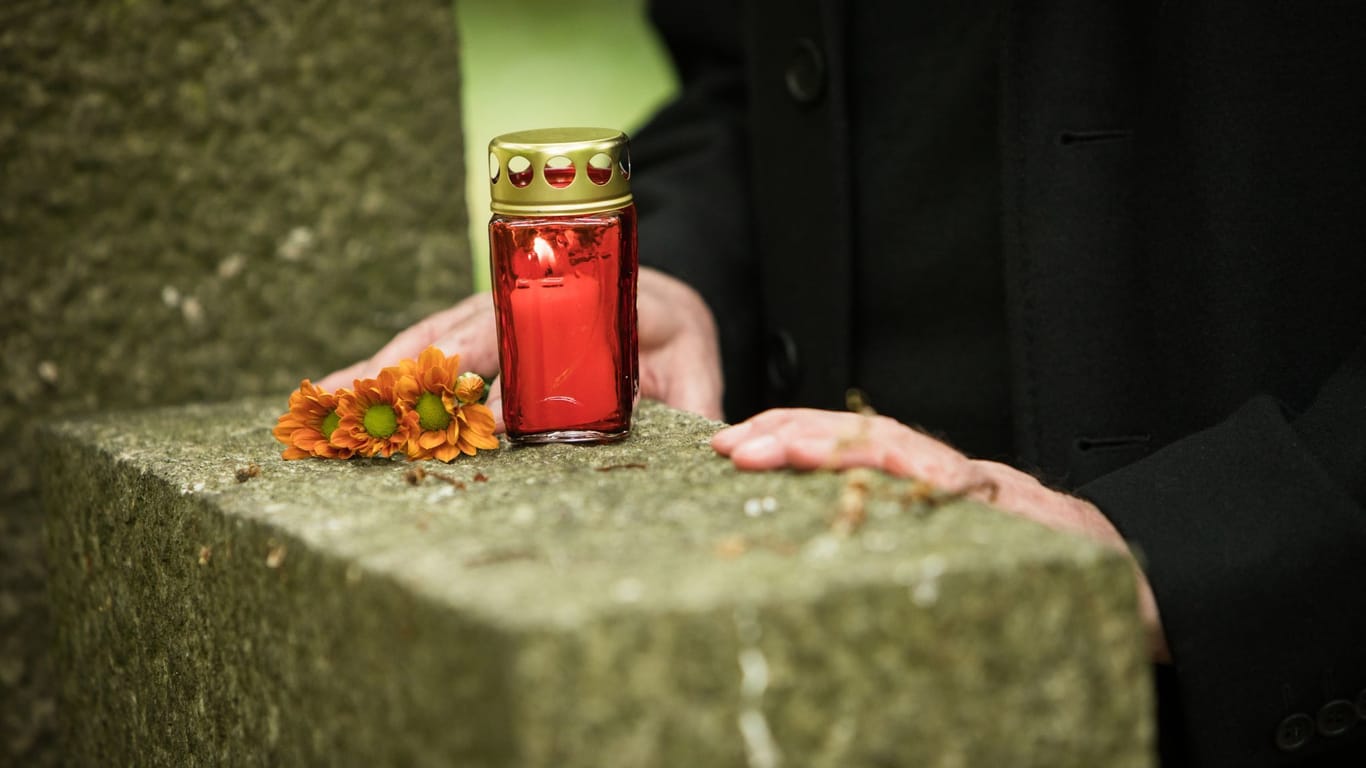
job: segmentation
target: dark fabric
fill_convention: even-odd
[[[1012,462],[1093,501],[1136,546],[1156,594],[1176,663],[1159,674],[1165,766],[1366,765],[1366,721],[1341,736],[1315,734],[1301,749],[1282,753],[1275,744],[1280,721],[1366,691],[1366,417],[1366,112],[1366,3],[1122,2],[1115,0],[1017,0],[969,25],[940,4],[884,2],[725,3],[656,3],[656,19],[684,63],[684,98],[637,138],[637,193],[643,207],[641,258],[693,281],[716,312],[725,343],[730,418],[780,400],[832,407],[851,384],[885,396],[885,412],[979,451],[1009,445]],[[815,101],[794,101],[785,78],[803,39],[816,42],[830,83]],[[770,375],[772,340],[786,335],[797,355],[798,384]],[[986,281],[965,280],[992,263],[1000,266],[999,307],[969,307],[993,301]],[[983,106],[981,75],[998,70],[997,109]],[[999,165],[998,210],[979,163]],[[1004,368],[982,358],[993,337],[1004,340]],[[906,253],[895,248],[894,227],[913,233]],[[991,22],[1000,32],[994,50],[979,34]],[[870,173],[869,158],[886,158],[897,167]],[[962,46],[928,33],[936,24]],[[994,146],[982,120],[996,123]]]
[[[843,48],[845,38],[843,4],[816,0],[755,0],[746,4],[742,16],[746,57],[751,182],[756,190],[783,189],[781,196],[759,192],[753,196],[755,245],[759,260],[763,326],[769,354],[764,387],[768,405],[843,406],[850,373],[852,326],[850,207],[847,89]],[[809,102],[794,97],[793,89],[805,81],[814,85]],[[793,359],[784,363],[779,352],[790,347]]]
[[[699,9],[684,3],[658,3],[651,9],[656,26],[668,33],[665,38],[684,86],[680,97],[660,111],[632,140],[633,190],[637,202],[642,262],[686,281],[699,292],[716,314],[726,380],[725,413],[750,413],[759,408],[763,358],[760,332],[758,262],[751,232],[748,139],[745,116],[747,98],[738,23],[715,23],[725,16],[735,20],[735,8]]]
[[[925,0],[917,3],[849,3],[846,49],[857,54],[849,57],[850,164],[859,182],[852,185],[853,229],[852,367],[847,380],[864,391],[875,409],[914,419],[933,413],[935,422],[922,424],[973,455],[1003,459],[1011,454],[1010,386],[1000,229],[1001,173],[996,141],[999,94],[997,70],[1002,18],[997,0]]]
[[[1272,761],[1274,727],[1294,711],[1313,715],[1330,700],[1354,699],[1366,677],[1366,620],[1361,587],[1366,521],[1359,504],[1321,467],[1275,401],[1258,397],[1221,424],[1175,443],[1142,460],[1085,485],[1079,493],[1103,509],[1140,554],[1152,582],[1177,669],[1175,691],[1188,715],[1185,750],[1201,765],[1296,765],[1291,761]],[[1354,735],[1316,739],[1298,754],[1305,759],[1352,747],[1363,757],[1363,728]]]

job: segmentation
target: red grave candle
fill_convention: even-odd
[[[513,442],[606,442],[627,436],[638,385],[637,367],[635,210],[629,192],[625,134],[597,129],[555,129],[508,134],[494,139],[490,146],[493,217],[489,226],[491,267],[502,376],[504,423]]]

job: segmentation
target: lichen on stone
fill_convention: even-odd
[[[226,762],[529,766],[746,766],[764,726],[784,764],[822,766],[878,765],[1151,766],[1151,693],[1129,566],[1116,554],[968,501],[951,501],[927,510],[903,504],[909,481],[868,475],[866,519],[853,531],[831,531],[845,477],[837,473],[740,472],[708,447],[718,423],[642,402],[629,439],[611,445],[519,447],[468,457],[413,482],[411,463],[389,460],[281,461],[267,431],[277,399],[92,418],[54,431],[45,459],[52,537],[64,701],[77,714],[66,740],[75,755],[167,765],[204,753]],[[239,484],[233,471],[252,461],[260,476]],[[765,674],[761,697],[754,676],[761,657]]]

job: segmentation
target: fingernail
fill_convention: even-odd
[[[776,437],[772,435],[765,435],[742,443],[733,450],[732,457],[739,459],[760,459],[771,455],[776,451],[781,451],[781,445]]]
[[[720,453],[727,454],[740,442],[747,430],[746,426],[742,424],[724,428],[715,433],[711,440],[711,447]]]

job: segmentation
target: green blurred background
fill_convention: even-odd
[[[665,51],[645,17],[644,0],[456,0],[455,9],[461,43],[466,179],[475,288],[488,287],[488,251],[485,225],[488,219],[487,143],[492,137],[505,132],[541,127],[598,126],[624,129],[629,133],[641,125],[676,89],[676,80]]]

